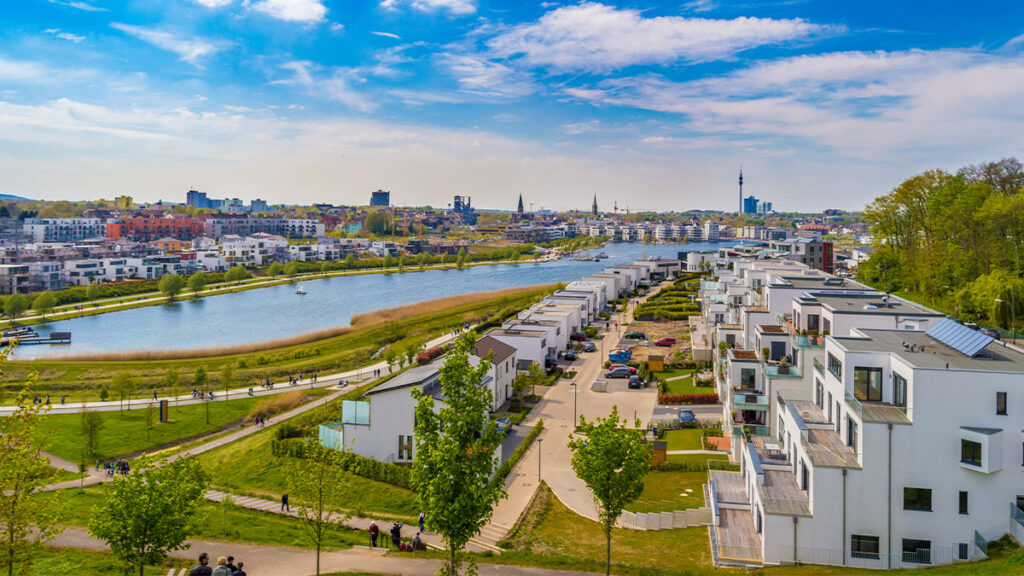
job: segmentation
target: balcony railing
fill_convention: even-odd
[[[765,373],[766,377],[774,379],[802,379],[802,368],[795,366],[784,366],[773,364],[768,364],[765,368]]]
[[[745,433],[751,436],[770,436],[770,426],[753,424],[734,424],[733,429],[733,436],[738,438],[743,437]]]
[[[802,349],[808,349],[823,348],[824,344],[824,337],[817,335],[801,336],[791,332],[790,339],[792,344],[795,348]]]
[[[848,391],[845,391],[845,397],[846,403],[853,409],[858,416],[862,416],[863,412],[863,407],[860,401]]]
[[[767,396],[763,395],[745,393],[739,390],[734,390],[733,407],[738,410],[750,410],[759,411],[768,410],[769,405]]]
[[[824,377],[824,366],[818,358],[813,358],[813,365],[814,369],[820,376]]]

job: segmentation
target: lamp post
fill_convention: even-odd
[[[538,483],[542,482],[541,481],[541,467],[542,457],[541,459],[542,451],[542,444],[543,440],[542,436],[537,438],[538,448]]]
[[[574,417],[573,421],[575,430],[578,424],[577,407],[577,395],[578,391],[576,382],[571,382],[571,394],[573,395],[574,403]]]

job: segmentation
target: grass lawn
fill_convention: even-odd
[[[53,576],[104,576],[124,573],[124,566],[111,552],[68,548],[51,547],[47,546],[35,554],[32,563],[31,574],[43,574]],[[166,576],[169,569],[189,568],[195,563],[189,560],[169,558],[160,566],[146,567],[144,576]],[[19,571],[15,569],[15,575],[28,575],[29,571]]]
[[[267,431],[258,433],[199,456],[205,470],[210,474],[212,486],[227,492],[276,500],[288,489],[289,475],[300,473],[304,463],[303,459],[273,456],[270,449],[271,433]],[[419,511],[415,501],[416,495],[411,491],[392,485],[351,475],[348,489],[339,505],[351,513],[357,515],[373,515],[389,519],[398,519],[408,522],[414,521]]]
[[[667,512],[675,510],[683,510],[691,508],[699,508],[704,505],[703,490],[702,485],[707,482],[707,472],[692,472],[669,470],[652,470],[644,480],[644,489],[639,499],[625,508],[633,512]]]
[[[228,401],[219,401],[175,407],[173,401],[170,406],[170,423],[159,423],[159,408],[154,405],[152,411],[144,408],[123,411],[99,412],[103,420],[103,426],[100,430],[96,457],[87,462],[92,465],[96,459],[104,460],[151,448],[214,431],[223,426],[241,419],[258,403],[266,398],[246,398]],[[37,439],[45,438],[44,450],[73,462],[79,461],[82,447],[80,413],[40,416],[36,434]],[[147,420],[152,417],[152,429],[147,433]],[[206,411],[208,406],[210,423],[206,425]],[[134,404],[138,405],[144,401],[136,400]]]
[[[654,372],[653,375],[658,378],[664,380],[693,374],[697,370],[690,368],[686,369],[678,368],[673,368],[660,372]]]
[[[728,460],[728,456],[724,454],[683,454],[681,455],[668,455],[667,458],[668,463],[673,464],[681,464],[698,465],[706,468],[706,464],[708,460]]]
[[[703,449],[701,439],[703,430],[698,428],[686,429],[669,430],[665,432],[665,439],[667,442],[667,448],[669,451],[678,450],[698,450]]]
[[[699,388],[694,385],[694,381],[692,375],[679,380],[669,381],[665,382],[665,394],[674,395],[714,393],[714,388]]]
[[[228,506],[204,501],[198,510],[195,531],[188,537],[198,539],[282,546],[313,547],[307,536],[300,519],[251,510],[238,506]],[[68,525],[85,527],[92,513],[92,509],[102,503],[106,486],[90,486],[80,493],[76,488],[44,494],[48,498],[58,498],[67,504],[64,522]],[[340,530],[333,530],[328,533],[326,547],[335,549],[346,548],[356,544],[366,544],[366,536],[363,532],[345,528]]]

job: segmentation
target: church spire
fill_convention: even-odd
[[[598,207],[597,203],[596,194],[594,196],[592,208],[592,215],[597,216],[598,214]]]
[[[522,214],[524,213],[524,207],[522,193],[521,195],[520,193],[518,202],[517,213],[521,215]]]

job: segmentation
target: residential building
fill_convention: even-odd
[[[370,206],[373,207],[390,207],[390,192],[388,191],[379,190],[371,193]]]
[[[28,263],[29,273],[29,290],[32,292],[39,292],[49,290],[61,290],[67,287],[67,283],[62,273],[64,268],[60,262],[52,261],[38,261]]]
[[[0,264],[0,294],[7,295],[18,293],[25,293],[29,292],[30,286],[30,267],[26,264]]]
[[[96,218],[26,218],[23,225],[25,232],[32,236],[32,241],[37,243],[66,242],[105,236],[106,228],[102,219]]]
[[[120,218],[106,224],[105,236],[112,239],[124,238],[136,241],[151,241],[166,237],[172,237],[179,240],[190,240],[202,234],[203,226],[199,220],[189,217],[135,217],[131,218]]]

